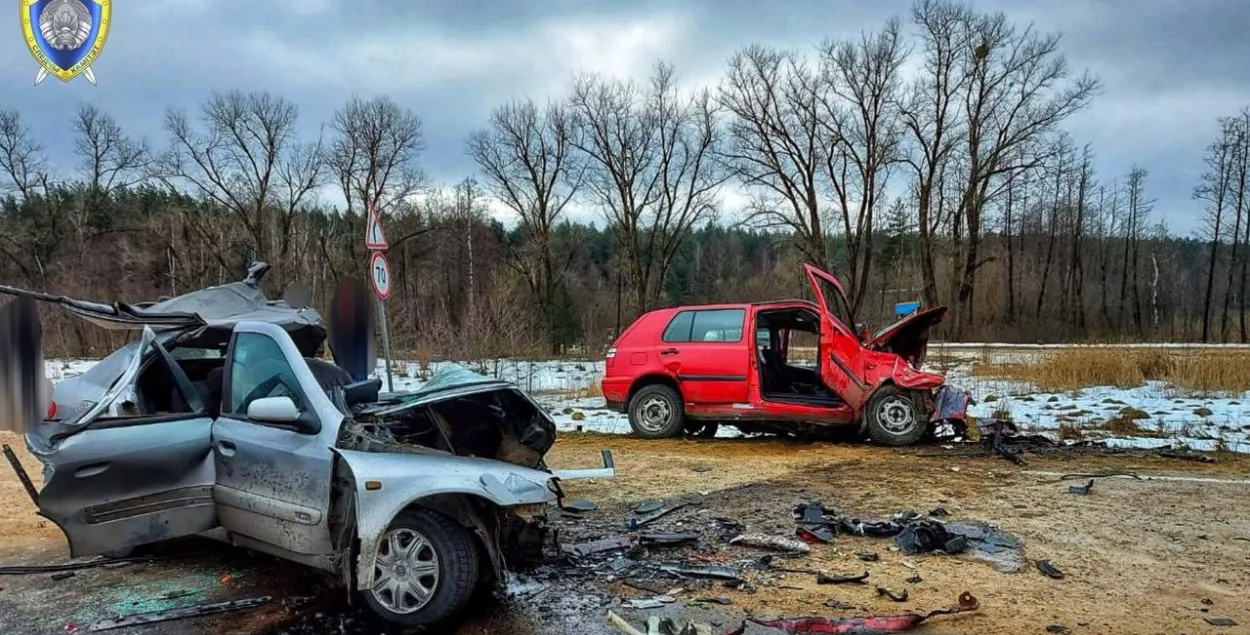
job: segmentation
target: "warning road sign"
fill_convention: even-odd
[[[370,271],[371,279],[374,291],[378,298],[382,300],[388,300],[391,294],[391,277],[388,263],[384,256],[381,252],[375,252],[372,257],[370,265]]]
[[[383,233],[378,212],[376,205],[371,205],[368,212],[366,232],[366,248],[376,250],[383,250],[388,249],[389,245]]]

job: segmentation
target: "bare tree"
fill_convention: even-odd
[[[247,93],[232,91],[224,94],[213,94],[202,106],[199,120],[203,130],[197,131],[185,113],[170,110],[166,116],[166,127],[171,137],[171,149],[161,158],[161,178],[170,186],[189,185],[192,190],[228,210],[245,228],[255,254],[274,263],[280,272],[291,245],[293,220],[296,212],[313,197],[316,188],[323,184],[324,168],[321,138],[309,144],[301,144],[296,135],[298,111],[293,103],[265,92]],[[193,222],[204,239],[212,239],[211,233],[199,222]],[[279,210],[275,227],[270,210]]]
[[[821,49],[820,121],[827,131],[829,149],[824,158],[824,166],[836,208],[842,217],[842,232],[846,247],[847,281],[851,296],[852,313],[857,315],[867,293],[873,258],[874,222],[877,206],[884,198],[891,167],[900,160],[902,125],[900,118],[901,81],[900,69],[907,54],[902,45],[899,20],[891,18],[880,33],[862,35],[859,41],[840,43],[826,40]]]
[[[581,187],[585,172],[576,155],[574,146],[577,129],[566,106],[562,104],[551,104],[541,111],[532,100],[510,102],[492,112],[488,128],[471,135],[467,148],[482,172],[493,195],[518,215],[526,243],[514,253],[514,259],[536,302],[550,337],[556,337],[556,294],[570,263],[569,257],[562,265],[556,262],[553,232],[567,206]],[[549,344],[557,353],[560,343],[553,339]]]
[[[1145,183],[1148,173],[1144,168],[1133,166],[1126,179],[1125,186],[1126,207],[1124,221],[1125,248],[1120,290],[1120,309],[1122,314],[1128,307],[1131,299],[1133,321],[1140,335],[1144,335],[1144,321],[1141,308],[1139,278],[1140,245],[1149,215],[1153,208],[1154,200],[1148,197],[1145,190]]]
[[[828,130],[823,119],[819,89],[821,77],[796,53],[754,45],[741,50],[732,57],[719,92],[719,100],[728,113],[728,139],[721,159],[753,196],[751,218],[767,228],[781,228],[793,233],[796,247],[806,260],[819,267],[829,269],[827,225],[821,205],[822,187],[821,180],[829,150]]]
[[[417,162],[423,148],[422,123],[416,114],[401,107],[389,97],[381,96],[368,100],[354,98],[335,113],[332,124],[336,137],[332,145],[329,162],[345,197],[350,219],[361,219],[371,207],[376,207],[380,214],[386,214],[391,207],[420,193],[426,180]],[[354,242],[351,249],[353,256],[357,255],[357,246]],[[393,248],[401,241],[393,241]]]
[[[714,213],[718,190],[726,177],[714,160],[719,141],[716,111],[710,95],[705,91],[689,98],[679,93],[671,66],[659,64],[645,90],[631,82],[586,75],[576,81],[570,103],[581,129],[576,146],[589,159],[585,182],[592,199],[602,206],[626,255],[629,280],[639,313],[648,310],[658,301],[674,257],[695,224]]]
[[[0,110],[0,170],[4,179],[0,184],[5,188],[1,191],[16,192],[24,199],[28,199],[47,187],[49,174],[43,146],[32,136],[31,129],[23,123],[18,111]]]
[[[79,108],[74,119],[75,141],[75,150],[81,161],[80,166],[89,187],[95,191],[105,193],[111,192],[116,188],[127,188],[145,180],[149,175],[148,169],[151,164],[151,156],[146,142],[133,140],[126,135],[113,117],[93,105],[85,104]]]
[[[417,161],[423,148],[422,123],[414,113],[401,107],[388,97],[377,97],[366,101],[355,97],[335,113],[332,126],[337,135],[333,145],[331,163],[338,177],[350,210],[363,213],[372,205],[382,211],[398,201],[408,198],[420,191],[424,178]]]
[[[1046,139],[1059,123],[1087,105],[1097,90],[1099,82],[1087,73],[1071,79],[1066,60],[1059,50],[1059,37],[1016,27],[1001,13],[982,15],[948,0],[923,0],[912,13],[926,46],[926,71],[913,93],[913,101],[904,114],[918,152],[912,163],[917,168],[922,207],[931,194],[934,166],[958,151],[958,186],[953,260],[962,263],[952,280],[956,335],[960,333],[972,305],[977,270],[987,262],[980,252],[984,206],[1005,191],[1005,184],[1025,170],[1037,168],[1051,144]]]
[[[912,12],[912,19],[917,28],[923,51],[924,69],[911,86],[902,114],[911,149],[905,160],[914,172],[919,228],[918,245],[924,300],[927,305],[940,304],[936,280],[935,235],[943,220],[940,210],[945,172],[953,161],[952,156],[966,132],[958,115],[960,96],[970,80],[959,65],[964,52],[972,46],[971,32],[963,26],[974,18],[971,11],[962,6],[939,0],[926,0],[916,4]]]

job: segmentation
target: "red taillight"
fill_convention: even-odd
[[[49,404],[46,416],[45,418],[48,420],[54,419],[57,413],[57,404],[52,400]]]

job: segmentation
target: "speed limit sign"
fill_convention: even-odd
[[[378,298],[382,300],[388,300],[391,294],[391,277],[388,263],[381,252],[375,252],[372,257],[370,265],[371,278],[373,289]]]

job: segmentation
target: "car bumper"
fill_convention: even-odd
[[[609,377],[602,380],[601,387],[608,408],[618,412],[624,412],[627,405],[630,383],[628,378],[615,378]]]

